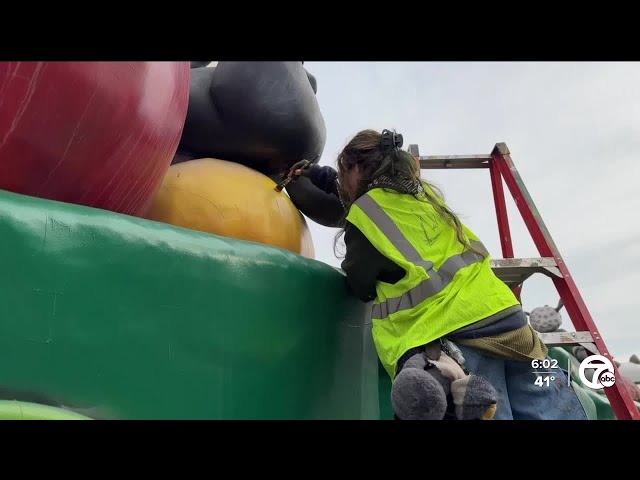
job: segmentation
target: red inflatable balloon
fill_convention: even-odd
[[[190,63],[185,62],[0,62],[0,188],[23,194],[110,210],[124,214],[137,215],[144,211],[151,198],[159,187],[177,149],[185,121],[188,104],[190,77]]]

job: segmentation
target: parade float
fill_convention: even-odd
[[[335,228],[344,213],[339,201],[314,187],[305,177],[289,184],[281,193],[274,188],[284,172],[301,159],[319,159],[325,146],[326,126],[316,97],[317,81],[301,62],[18,62],[0,64],[0,413],[0,419],[391,419],[389,379],[377,360],[367,315],[369,306],[348,295],[341,271],[317,260],[307,221]],[[591,419],[612,418],[606,397],[582,387],[576,377],[574,383]],[[574,353],[554,347],[552,353],[560,358]]]

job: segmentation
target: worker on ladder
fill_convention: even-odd
[[[305,175],[319,188],[339,196],[345,208],[344,228],[346,255],[342,264],[350,290],[364,302],[373,301],[372,316],[374,340],[380,361],[393,381],[392,404],[397,419],[452,419],[452,408],[459,419],[587,419],[586,414],[575,392],[569,388],[564,370],[545,368],[555,380],[548,386],[535,385],[536,374],[532,364],[547,358],[548,349],[530,325],[517,297],[491,270],[489,254],[476,235],[459,220],[446,204],[440,191],[420,177],[420,169],[412,155],[402,150],[402,135],[389,131],[363,130],[355,135],[337,157],[337,170],[310,163],[292,170],[291,176]],[[474,404],[472,383],[478,399],[494,404],[494,411],[468,409],[466,415],[460,411],[462,403]],[[446,413],[441,400],[444,391],[447,400]]]

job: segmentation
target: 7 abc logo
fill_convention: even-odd
[[[613,386],[615,384],[614,367],[610,359],[601,355],[592,355],[587,357],[580,363],[579,370],[579,375],[580,379],[585,386],[592,389],[600,389]],[[585,370],[593,370],[593,375],[589,375],[589,379],[585,373]]]

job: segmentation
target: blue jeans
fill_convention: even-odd
[[[470,372],[482,376],[490,382],[498,392],[499,398],[494,420],[588,420],[585,411],[572,387],[568,385],[566,372],[560,368],[540,368],[537,370],[554,373],[537,374],[543,376],[552,376],[556,378],[548,385],[539,386],[534,383],[537,375],[529,362],[516,361],[497,359],[487,356],[476,350],[462,345],[457,345],[465,356],[466,366]]]

